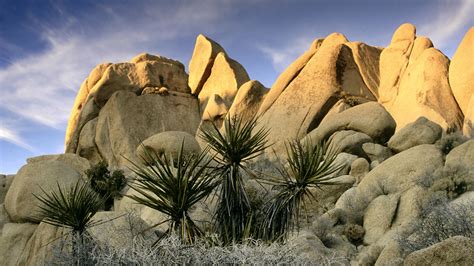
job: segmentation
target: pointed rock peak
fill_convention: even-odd
[[[321,48],[331,46],[333,46],[346,43],[348,40],[345,35],[344,35],[340,33],[333,33],[329,35],[322,41]]]
[[[323,38],[318,38],[314,40],[313,41],[309,49],[309,51],[316,51],[322,44],[325,39]]]
[[[193,54],[189,63],[189,79],[188,83],[192,93],[197,95],[201,91],[202,87],[210,75],[214,60],[218,53],[222,52],[225,53],[224,49],[216,42],[205,36],[201,34],[199,34],[196,40],[194,49]]]
[[[416,35],[416,28],[413,24],[407,23],[400,25],[396,31],[394,33],[392,37],[391,43],[393,43],[406,40],[414,40]]]
[[[420,36],[415,39],[411,54],[410,55],[409,63],[411,64],[412,63],[420,56],[423,51],[429,48],[431,48],[434,46],[433,45],[432,41],[428,38],[424,36]]]
[[[225,117],[228,111],[228,109],[225,102],[219,95],[215,94],[213,94],[209,99],[205,109],[203,113],[202,120],[205,121],[214,121],[221,118]]]

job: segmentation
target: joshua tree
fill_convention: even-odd
[[[329,149],[325,143],[318,143],[315,145],[309,142],[305,145],[301,144],[297,139],[287,145],[287,167],[283,167],[279,169],[282,179],[274,179],[269,181],[278,192],[268,206],[265,220],[263,224],[263,238],[267,240],[284,240],[295,227],[300,228],[299,215],[303,206],[306,213],[305,203],[308,198],[310,200],[315,198],[310,189],[315,187],[319,188],[322,186],[336,184],[330,180],[335,176],[331,174],[335,174],[342,167],[334,164],[337,153],[334,149]]]
[[[137,176],[136,180],[129,186],[140,194],[138,195],[130,195],[129,197],[139,203],[163,213],[169,216],[168,221],[170,225],[167,234],[177,233],[184,244],[193,244],[196,238],[203,235],[203,233],[190,217],[188,212],[192,206],[209,195],[218,184],[209,167],[211,159],[206,156],[207,150],[199,154],[191,154],[185,155],[183,152],[183,141],[176,161],[169,160],[165,155],[161,156],[145,149],[145,155],[142,159],[145,165],[140,165],[133,163],[134,167],[132,169]]]
[[[266,138],[269,132],[265,129],[255,130],[257,122],[257,118],[253,118],[243,121],[242,117],[237,116],[232,118],[225,118],[223,125],[223,133],[214,122],[210,127],[204,127],[200,133],[200,137],[207,142],[211,150],[215,155],[214,160],[216,164],[215,170],[219,177],[221,186],[219,191],[219,201],[214,218],[215,227],[222,240],[226,244],[242,240],[245,236],[251,222],[251,206],[246,192],[244,188],[244,183],[242,175],[242,171],[250,172],[245,164],[261,154],[267,146]]]

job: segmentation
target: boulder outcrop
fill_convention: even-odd
[[[229,118],[239,116],[245,121],[249,120],[257,114],[260,106],[264,100],[269,90],[262,85],[261,83],[255,80],[252,80],[245,83],[240,87],[230,108],[228,112]]]

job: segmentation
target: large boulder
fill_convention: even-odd
[[[168,158],[172,158],[176,161],[182,146],[184,154],[199,154],[201,150],[199,143],[196,140],[194,136],[186,132],[176,131],[166,131],[154,135],[148,138],[141,143],[138,147],[136,151],[136,156],[141,159],[143,158],[147,158],[147,155],[161,155],[165,154]],[[149,152],[145,151],[149,149]]]
[[[313,41],[309,49],[305,52],[293,62],[279,75],[277,79],[272,86],[268,94],[263,101],[258,111],[258,115],[261,115],[267,111],[276,100],[278,97],[300,72],[316,52],[321,45],[324,40],[319,38]]]
[[[366,233],[364,236],[364,243],[369,245],[375,243],[379,239],[391,228],[392,222],[397,210],[400,194],[392,194],[390,195],[381,195],[371,201],[366,210],[363,219],[363,223]]]
[[[388,143],[388,147],[397,153],[415,146],[423,144],[431,144],[435,143],[439,139],[440,139],[443,131],[441,127],[437,124],[429,120],[424,117],[420,117],[414,122],[408,124],[392,136]]]
[[[461,236],[454,236],[424,249],[416,251],[406,257],[404,264],[408,266],[415,265],[417,266],[422,265],[430,266],[428,265],[471,265],[474,260],[474,241],[472,238]]]
[[[347,40],[342,34],[335,33],[328,36],[299,73],[280,94],[271,106],[262,116],[260,124],[270,129],[269,140],[275,143],[274,149],[284,148],[284,141],[290,139],[300,139],[318,126],[328,111],[341,99],[356,101],[376,100],[374,96],[366,86],[355,62],[350,48],[346,46]]]
[[[76,154],[88,160],[91,164],[95,164],[99,163],[102,159],[97,147],[95,140],[98,117],[96,117],[85,124],[81,131],[78,139],[78,143],[76,151]]]
[[[203,35],[200,33],[196,39],[196,41],[194,49],[193,54],[189,63],[189,79],[188,83],[192,94],[198,95],[207,79],[209,78],[214,61],[218,53],[224,52],[224,49],[217,43]]]
[[[201,110],[204,110],[209,99],[213,94],[219,95],[224,101],[229,109],[237,93],[237,91],[241,85],[250,80],[247,73],[241,64],[227,56],[224,52],[219,52],[216,57],[213,64],[210,75],[204,84],[198,96],[200,102]]]
[[[416,60],[411,64],[407,68],[400,78],[400,82],[396,96],[389,102],[385,102],[384,105],[397,122],[397,129],[400,129],[409,123],[415,121],[418,117],[423,116],[440,125],[445,129],[462,129],[463,115],[456,102],[452,94],[448,79],[449,59],[437,49],[433,48],[428,48],[422,52]]]
[[[129,91],[139,95],[144,88],[151,87],[161,88],[165,87],[170,91],[187,94],[191,92],[188,86],[188,77],[184,69],[184,65],[177,61],[160,56],[145,54],[140,54],[132,59],[129,63],[106,64],[96,67],[91,74],[78,94],[71,114],[66,135],[66,150],[69,152],[75,152],[76,144],[80,131],[87,121],[93,119],[96,115],[97,111],[92,106],[84,115],[88,118],[83,118],[82,111],[90,100],[94,101],[98,109],[102,108],[108,100],[116,91],[123,90]],[[91,77],[91,82],[88,81]]]
[[[64,162],[53,160],[48,160],[29,163],[22,167],[16,175],[6,196],[5,201],[5,208],[9,216],[13,222],[37,222],[43,218],[38,215],[40,201],[33,195],[43,195],[46,193],[57,190],[58,185],[66,188],[78,182],[82,179],[80,173]]]
[[[27,159],[27,163],[30,164],[48,161],[56,161],[61,162],[66,164],[75,170],[82,175],[85,176],[85,171],[91,168],[91,166],[90,162],[86,159],[79,156],[75,154],[67,153],[63,154],[44,155],[33,157]]]
[[[379,98],[379,102],[383,104],[390,102],[396,97],[401,77],[407,67],[411,51],[412,50],[416,35],[416,28],[411,24],[406,23],[401,25],[393,34],[390,45],[381,52],[380,57],[380,85],[378,90]]]
[[[381,143],[385,143],[393,134],[395,130],[396,124],[391,115],[387,112],[383,106],[375,102],[369,102],[348,109],[342,112],[332,115],[326,119],[314,130],[305,137],[314,141],[321,141],[326,139],[337,131],[344,130],[352,130],[364,133],[370,137],[375,141]]]
[[[467,171],[473,178],[474,176],[474,139],[472,139],[454,148],[450,152],[446,157],[445,165],[445,169],[451,172],[458,172]]]
[[[473,62],[474,54],[474,27],[471,27],[465,35],[458,47],[453,57],[449,67],[449,82],[451,86],[452,92],[460,108],[465,115],[470,112],[472,112],[473,106],[468,104],[474,92],[474,66]]]
[[[174,95],[170,94],[169,95],[149,94],[137,96],[133,93],[125,91],[119,91],[113,95],[101,111],[98,119],[95,138],[95,142],[99,152],[109,165],[112,167],[127,165],[129,160],[136,161],[135,152],[140,142],[155,134],[166,131],[183,131],[194,135],[200,122],[197,99],[189,94]]]
[[[376,143],[363,143],[362,148],[365,153],[369,158],[371,162],[372,162],[376,161],[380,163],[392,156],[392,152],[391,152],[390,148],[384,146]]]
[[[0,265],[26,265],[21,262],[22,253],[26,246],[28,241],[31,237],[38,226],[37,224],[27,223],[8,223],[4,225],[1,237],[0,238],[0,259],[1,257]]]
[[[265,98],[267,93],[268,93],[268,89],[264,87],[261,83],[255,80],[252,80],[245,83],[240,87],[234,100],[228,112],[229,118],[239,116],[245,121],[246,121],[257,115],[260,105]]]
[[[329,142],[331,146],[341,152],[344,152],[352,154],[363,157],[365,157],[364,151],[362,149],[362,145],[365,143],[372,142],[372,140],[367,134],[351,130],[342,130],[335,133],[329,138]]]
[[[474,138],[474,95],[472,95],[468,105],[468,109],[465,115],[463,127],[463,134],[468,137],[473,138]]]

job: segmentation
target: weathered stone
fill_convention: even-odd
[[[0,175],[0,204],[4,202],[5,197],[8,191],[15,176],[16,175]]]
[[[463,134],[468,137],[473,138],[474,138],[474,95],[472,95],[467,108],[468,109],[466,113],[465,114],[463,128]]]
[[[380,163],[392,156],[392,152],[391,152],[390,148],[374,143],[363,143],[362,148],[367,156],[368,156],[371,162],[377,161]]]
[[[415,146],[423,144],[431,144],[435,143],[439,139],[440,139],[443,131],[441,127],[437,124],[429,120],[424,117],[419,117],[416,121],[408,124],[392,136],[388,143],[388,147],[392,150],[397,153]]]
[[[228,108],[226,102],[217,94],[213,94],[208,100],[206,107],[203,112],[202,119],[202,121],[215,122],[220,126],[222,123],[228,112]]]
[[[0,239],[0,256],[2,265],[20,265],[20,260],[22,253],[25,248],[28,241],[30,239],[38,225],[30,223],[8,223],[4,225]]]
[[[409,265],[414,265],[418,266],[423,265],[471,265],[474,260],[474,240],[470,238],[462,236],[454,236],[424,249],[416,251],[407,256],[404,265],[411,266]]]
[[[193,54],[189,63],[189,79],[188,83],[192,94],[197,95],[199,94],[204,84],[209,77],[211,73],[211,69],[215,59],[218,53],[224,52],[224,49],[217,43],[203,35],[199,34],[196,39],[196,41],[194,49]]]
[[[385,143],[393,134],[395,130],[396,124],[390,114],[379,104],[375,102],[368,102],[370,103],[361,104],[329,117],[314,130],[309,133],[306,138],[310,139],[314,142],[324,140],[331,136],[334,132],[342,130],[352,130],[361,132],[366,134],[375,141],[381,143]]]
[[[256,116],[260,106],[265,97],[268,92],[268,89],[264,87],[261,83],[255,80],[252,80],[245,83],[239,88],[236,96],[228,112],[229,118],[238,116],[242,118],[244,122]]]
[[[329,139],[329,142],[331,146],[341,152],[344,152],[364,157],[366,156],[362,149],[362,145],[368,142],[372,142],[372,139],[366,134],[359,132],[351,130],[344,130],[335,132]]]
[[[318,126],[325,115],[340,98],[368,99],[375,100],[374,96],[366,86],[359,73],[350,48],[343,44],[348,41],[343,35],[335,33],[328,36],[301,71],[277,98],[271,106],[263,115],[260,122],[261,125],[271,129],[268,139],[276,144],[271,148],[277,151],[284,150],[284,140],[300,139]]]
[[[92,164],[96,164],[103,160],[99,152],[95,140],[98,118],[94,118],[85,125],[82,129],[80,134],[79,139],[78,145],[76,150],[76,154],[82,157],[87,159]]]
[[[390,101],[384,103],[384,105],[393,117],[397,123],[397,129],[402,128],[409,123],[415,121],[418,117],[423,116],[440,125],[445,129],[462,129],[463,115],[456,102],[452,94],[448,79],[449,59],[438,50],[434,48],[429,48],[424,50],[414,63],[408,66],[405,72],[400,78],[400,82],[396,96]]]
[[[1,238],[3,227],[4,225],[11,222],[7,213],[6,212],[5,208],[4,207],[4,203],[0,204],[0,236]]]
[[[93,99],[89,99],[83,108],[80,114],[76,123],[75,130],[71,134],[67,143],[65,151],[67,153],[76,153],[80,134],[84,126],[91,120],[97,117],[99,113],[100,109]]]
[[[368,161],[366,159],[362,158],[358,158],[351,164],[351,168],[349,173],[350,175],[355,177],[357,181],[357,183],[361,183],[360,182],[363,178],[370,170],[370,165]]]
[[[363,224],[366,231],[364,238],[364,243],[369,244],[369,245],[375,243],[378,239],[382,237],[385,232],[391,227],[394,217],[396,213],[399,199],[399,194],[393,194],[391,195],[381,195],[371,201],[366,210],[364,216]]]
[[[73,168],[64,162],[52,160],[31,162],[21,168],[15,177],[5,198],[5,208],[9,216],[13,222],[37,222],[43,218],[38,215],[40,201],[33,195],[42,195],[51,191],[56,190],[58,185],[63,188],[67,188],[81,180],[81,175]]]
[[[474,66],[473,62],[474,54],[474,27],[471,27],[467,32],[458,47],[449,66],[449,82],[454,96],[460,108],[465,115],[472,111],[474,109],[474,105],[469,105],[469,101],[474,93]]]
[[[150,94],[138,96],[126,91],[119,91],[113,95],[101,111],[98,119],[95,140],[99,153],[108,164],[112,167],[128,165],[129,160],[136,161],[135,152],[141,141],[155,134],[166,131],[183,131],[194,135],[200,122],[197,99],[189,95],[169,95],[165,96],[154,94]]]
[[[413,64],[423,52],[425,50],[433,47],[433,43],[432,42],[429,38],[422,36],[417,36],[414,42],[412,50],[410,54],[409,61],[409,65]]]
[[[453,172],[457,172],[466,171],[474,177],[474,140],[472,139],[454,148],[450,152],[446,157],[445,165],[445,169]]]
[[[324,39],[315,39],[312,43],[309,49],[288,66],[278,77],[272,86],[268,94],[263,101],[259,109],[258,114],[259,116],[266,112],[286,88],[295,78],[301,71],[316,52],[321,45]]]
[[[30,164],[48,161],[56,161],[64,163],[72,168],[82,175],[85,176],[85,171],[89,169],[90,169],[91,165],[88,160],[81,157],[75,154],[67,153],[63,154],[44,155],[33,157],[27,159],[27,163]]]
[[[375,97],[378,97],[378,89],[380,81],[379,66],[380,55],[383,49],[375,47],[359,42],[349,42],[345,44],[350,47],[352,51],[355,63],[357,64],[359,72],[365,83],[367,87]]]
[[[220,52],[216,57],[209,77],[204,84],[198,96],[200,102],[201,110],[204,110],[210,97],[215,94],[219,95],[223,99],[229,109],[236,94],[241,85],[250,80],[249,76],[243,67],[236,61],[228,57],[224,52]]]
[[[202,151],[199,145],[194,136],[186,132],[176,131],[166,131],[154,135],[148,138],[141,143],[138,147],[136,151],[136,156],[141,159],[145,158],[149,155],[156,155],[161,156],[164,154],[169,158],[171,158],[176,161],[180,152],[182,146],[183,155],[192,154],[198,154]],[[145,149],[150,151],[146,153]]]
[[[401,25],[393,34],[390,45],[381,52],[380,57],[380,85],[378,90],[379,96],[379,102],[385,106],[385,104],[394,100],[397,94],[401,76],[403,75],[408,64],[409,57],[414,43],[416,30],[415,26],[407,23]]]

